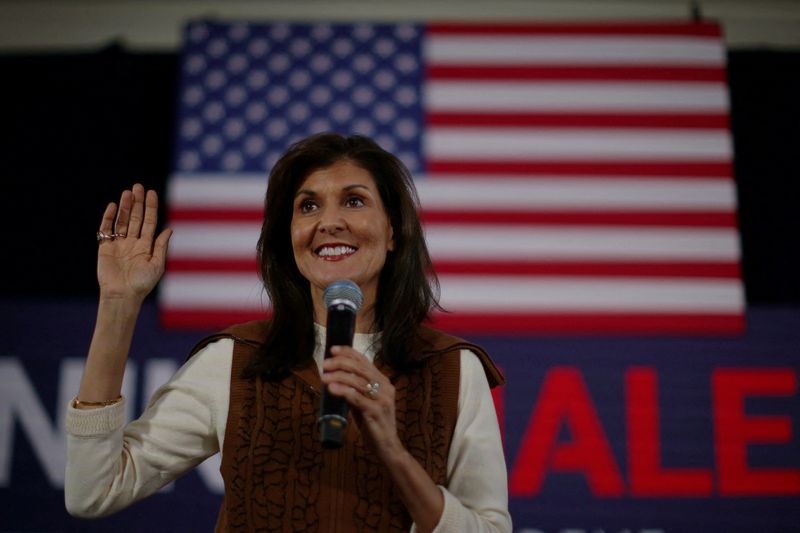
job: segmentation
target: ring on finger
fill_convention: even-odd
[[[366,386],[366,395],[373,399],[377,397],[380,386],[381,385],[377,382],[371,382],[373,383],[368,383]]]
[[[108,234],[101,231],[96,232],[96,238],[98,242],[108,241],[112,241],[118,238],[125,238],[127,234],[121,233],[114,233]]]

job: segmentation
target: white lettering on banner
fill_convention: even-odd
[[[78,390],[83,363],[83,359],[75,358],[66,358],[61,361],[55,421],[49,416],[40,399],[19,358],[13,357],[0,357],[0,487],[7,487],[10,483],[15,423],[15,418],[24,432],[51,485],[56,488],[63,487],[64,480],[66,436],[64,426],[66,405]],[[131,389],[125,383],[122,390],[127,394]],[[136,368],[130,368],[128,372],[134,372]]]
[[[41,386],[25,371],[21,357],[0,357],[0,489],[11,486],[11,466],[13,462],[16,421],[25,434],[51,486],[57,489],[63,488],[66,450],[65,416],[67,405],[78,391],[85,362],[85,358],[62,358],[60,363],[56,404],[51,410],[46,409],[36,388]],[[169,380],[178,367],[174,360],[165,358],[152,358],[143,365],[143,397],[149,399],[154,391]],[[219,470],[221,457],[217,453],[198,466],[198,474],[210,491],[217,494],[223,494],[224,486]],[[122,394],[127,398],[125,416],[126,421],[133,419],[136,396],[138,368],[135,362],[127,362]]]

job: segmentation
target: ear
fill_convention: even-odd
[[[389,242],[387,247],[388,251],[394,251],[395,249],[395,244],[393,228],[391,224],[389,224]]]

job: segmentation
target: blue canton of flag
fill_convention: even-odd
[[[365,134],[397,156],[414,172],[421,170],[421,137],[422,127],[421,89],[420,26],[412,24],[262,24],[195,22],[188,26],[182,64],[181,114],[174,168],[181,172],[267,172],[292,143],[311,134],[327,131]]]

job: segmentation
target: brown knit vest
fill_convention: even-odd
[[[317,424],[321,386],[319,372],[314,361],[278,382],[242,379],[241,374],[265,336],[269,322],[258,321],[235,326],[201,341],[191,353],[220,338],[233,338],[234,344],[230,399],[221,465],[225,494],[215,531],[331,532],[408,531],[412,522],[388,473],[350,415],[343,448],[325,451],[320,445]],[[396,423],[398,433],[407,450],[424,468],[436,484],[445,485],[448,454],[457,416],[461,348],[471,349],[480,358],[492,387],[503,383],[503,377],[481,347],[428,328],[420,328],[413,355],[422,363],[417,371],[398,374],[376,359],[377,367],[391,379],[396,391]]]

